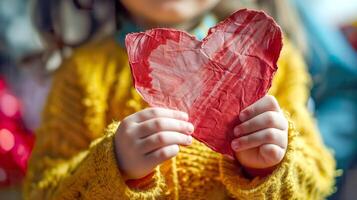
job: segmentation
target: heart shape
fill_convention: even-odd
[[[277,68],[276,64],[282,47],[282,35],[280,27],[272,19],[263,12],[244,9],[236,12],[209,30],[208,35],[202,41],[198,41],[195,37],[185,32],[171,29],[158,28],[139,33],[128,34],[126,38],[126,45],[135,88],[150,106],[161,107],[184,111],[188,113],[195,128],[194,137],[205,144],[213,150],[232,157],[234,155],[230,144],[233,138],[233,128],[240,123],[238,118],[240,111],[264,96],[270,87]]]

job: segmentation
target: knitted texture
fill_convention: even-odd
[[[275,96],[284,110],[289,114],[289,142],[286,156],[276,169],[269,176],[250,179],[245,177],[240,164],[211,150],[196,140],[190,147],[182,147],[178,156],[158,166],[152,176],[132,186],[124,181],[118,168],[114,153],[114,136],[119,121],[128,115],[142,109],[147,106],[132,87],[130,69],[125,50],[119,47],[114,40],[109,38],[104,41],[88,44],[77,50],[71,59],[65,61],[55,75],[52,88],[43,116],[43,122],[37,133],[37,140],[31,159],[24,190],[24,199],[196,199],[323,199],[334,191],[335,163],[331,154],[324,146],[311,116],[306,107],[310,82],[303,61],[290,44],[286,40],[278,63],[279,69],[274,79],[270,94]]]

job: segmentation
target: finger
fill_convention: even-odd
[[[241,122],[243,122],[253,118],[254,117],[265,112],[270,111],[280,111],[280,109],[279,105],[277,101],[274,96],[269,95],[267,95],[265,96],[243,110],[241,112],[239,115],[239,118]]]
[[[168,131],[162,131],[149,136],[141,140],[139,144],[140,146],[140,151],[145,154],[146,154],[162,147],[171,145],[175,144],[182,145],[190,145],[192,142],[192,136],[181,134],[183,133]]]
[[[169,118],[155,118],[143,122],[138,125],[138,137],[143,138],[153,134],[154,133],[165,131],[171,131],[178,132],[186,134],[191,134],[194,130],[194,126],[190,123],[185,121]]]
[[[264,113],[263,113],[253,118],[248,120],[239,125],[234,128],[234,134],[237,138],[237,136],[241,136],[257,131],[268,128],[274,128],[282,130],[286,130],[288,127],[288,123],[283,114],[279,112],[269,111]]]
[[[231,144],[232,148],[235,152],[239,152],[258,147],[265,144],[274,144],[279,146],[284,149],[286,148],[287,144],[287,137],[286,132],[281,130],[272,128],[268,128],[239,138],[233,140]]]
[[[147,108],[127,117],[126,120],[129,120],[138,123],[154,118],[171,118],[186,121],[188,121],[189,117],[187,113],[175,110],[168,109],[164,108],[160,108],[154,107],[156,108]]]
[[[177,155],[179,152],[179,146],[175,144],[176,145],[170,145],[156,150],[146,155],[144,159],[146,159],[148,164],[154,167],[160,164],[165,161],[170,159]]]
[[[264,162],[269,166],[273,166],[281,162],[283,159],[285,155],[286,149],[280,148],[282,147],[272,144],[266,144],[259,147],[259,152],[261,156],[263,162]]]

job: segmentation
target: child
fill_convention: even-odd
[[[302,59],[292,46],[286,41],[278,64],[279,68],[269,94],[247,108],[238,116],[243,123],[235,128],[237,138],[232,141],[232,147],[235,151],[236,161],[225,157],[211,150],[202,144],[192,139],[193,126],[189,123],[187,113],[160,108],[147,108],[131,85],[131,76],[125,49],[121,44],[126,33],[158,26],[167,26],[187,30],[202,39],[204,32],[215,23],[214,18],[208,12],[220,1],[216,0],[171,1],[157,0],[122,0],[117,2],[120,29],[115,39],[111,38],[85,45],[74,52],[72,58],[65,61],[56,73],[43,117],[43,122],[37,133],[37,142],[32,157],[25,187],[25,199],[217,199],[235,198],[242,199],[322,199],[332,193],[335,164],[330,153],[324,147],[312,119],[305,106],[308,95],[307,85],[309,81]],[[284,115],[282,109],[291,114]],[[120,124],[112,120],[121,120]]]

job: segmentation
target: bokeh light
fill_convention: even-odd
[[[0,106],[1,110],[5,115],[9,117],[13,117],[19,110],[19,105],[17,99],[13,96],[9,94],[5,94],[1,97],[0,102]]]
[[[0,132],[0,148],[4,150],[5,151],[9,151],[13,148],[15,144],[15,140],[14,136],[9,130],[5,129],[1,129]]]

